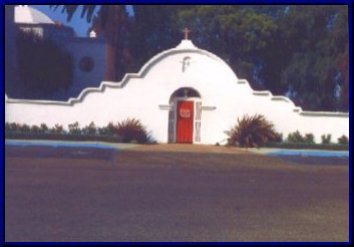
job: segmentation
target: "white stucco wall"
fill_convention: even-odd
[[[342,135],[349,136],[349,118],[348,113],[312,112],[304,112],[293,104],[288,98],[280,96],[273,96],[269,91],[261,92],[253,91],[247,81],[239,79],[225,62],[213,54],[195,47],[189,40],[185,40],[175,48],[162,52],[154,57],[142,68],[138,74],[127,74],[121,82],[102,82],[99,88],[86,88],[77,98],[73,98],[66,102],[36,101],[6,99],[5,121],[10,122],[25,123],[30,125],[44,123],[51,127],[58,122],[64,126],[77,121],[83,126],[88,125],[93,120],[97,126],[103,126],[110,122],[115,122],[131,118],[139,118],[158,142],[164,143],[168,141],[168,115],[169,101],[173,92],[182,87],[191,87],[200,93],[203,107],[201,125],[201,143],[206,144],[225,143],[227,137],[225,131],[235,125],[237,120],[246,114],[251,115],[257,113],[262,114],[275,125],[276,129],[286,137],[288,133],[298,130],[303,134],[313,133],[317,142],[320,142],[322,134],[331,133],[333,142]],[[189,65],[183,66],[182,61],[189,56]]]

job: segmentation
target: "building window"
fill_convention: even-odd
[[[79,67],[81,71],[85,72],[89,72],[93,70],[94,66],[94,62],[92,58],[87,56],[86,56],[82,58],[81,58],[79,63]]]

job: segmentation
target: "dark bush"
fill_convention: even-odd
[[[12,123],[6,122],[5,125],[5,132],[7,133],[12,132],[16,132],[18,129],[18,125],[16,123]]]
[[[298,130],[296,131],[288,134],[287,141],[290,143],[304,143],[304,138]]]
[[[48,126],[44,123],[43,122],[40,126],[40,132],[43,133],[47,133],[49,130]]]
[[[91,122],[90,124],[82,129],[82,134],[87,135],[96,135],[97,131],[97,129],[94,123],[95,122]]]
[[[115,126],[111,121],[107,126],[107,135],[109,135],[113,136],[117,134],[117,126]]]
[[[25,124],[21,125],[20,124],[19,131],[22,133],[30,133],[31,128],[30,127],[29,125]]]
[[[11,130],[14,131],[20,131],[21,125],[16,123],[11,123],[10,126]]]
[[[68,125],[69,133],[73,135],[79,135],[81,134],[81,130],[79,126],[79,123],[77,122],[73,123]]]
[[[283,134],[281,133],[275,132],[275,140],[274,138],[273,142],[278,143],[282,142],[283,140]]]
[[[11,131],[11,127],[10,123],[6,122],[5,123],[5,132],[7,132]]]
[[[108,128],[106,127],[100,127],[102,128],[97,128],[98,134],[101,135],[107,136],[108,134]]]
[[[322,144],[330,144],[331,140],[331,134],[326,134],[328,135],[323,135],[321,136],[322,142]]]
[[[349,140],[347,136],[343,135],[342,136],[338,138],[338,144],[346,145],[349,144]]]
[[[256,114],[256,115],[249,117],[248,115],[244,116],[240,121],[238,118],[237,123],[230,131],[225,132],[229,136],[228,141],[228,145],[237,145],[243,147],[258,147],[265,144],[265,143],[278,141],[282,139],[281,135],[274,130],[273,124],[267,121],[264,116]]]
[[[20,132],[20,129],[21,125],[16,123],[10,123],[6,122],[5,125],[5,131],[6,133],[15,132]]]
[[[110,136],[117,136],[117,126],[111,122],[110,122],[107,124],[108,125],[103,127],[97,128],[97,131],[99,135]]]
[[[58,134],[63,134],[65,133],[62,125],[56,124],[55,125],[51,130],[51,133]]]
[[[128,119],[126,120],[121,122],[117,124],[116,128],[116,134],[121,137],[123,142],[144,143],[148,142],[149,140],[148,134],[145,128],[140,122],[139,120],[133,119]]]
[[[87,126],[82,129],[80,129],[78,121],[68,125],[69,131],[67,134],[62,125],[57,124],[53,127],[49,129],[46,124],[41,124],[40,126],[34,125],[30,127],[26,124],[22,125],[15,123],[5,123],[6,138],[21,139],[21,138],[28,139],[39,139],[62,140],[79,140],[83,141],[88,140],[99,140],[113,142],[152,143],[153,141],[143,125],[141,124],[139,120],[133,119],[128,119],[115,125],[111,122],[105,127],[97,129],[93,121]]]
[[[315,143],[314,139],[314,135],[311,133],[309,133],[305,135],[304,139],[304,143],[310,144],[314,144]]]
[[[41,133],[41,131],[40,127],[36,125],[32,125],[30,131],[32,133],[36,134]]]

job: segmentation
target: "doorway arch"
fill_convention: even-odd
[[[189,87],[183,87],[176,90],[171,94],[169,102],[171,107],[169,113],[168,136],[168,143],[200,143],[201,139],[200,135],[201,125],[201,112],[202,100],[201,95],[196,89]]]

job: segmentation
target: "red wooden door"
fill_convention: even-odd
[[[179,101],[177,107],[177,132],[176,137],[177,143],[192,143],[193,139],[193,114],[194,102],[192,101]]]

